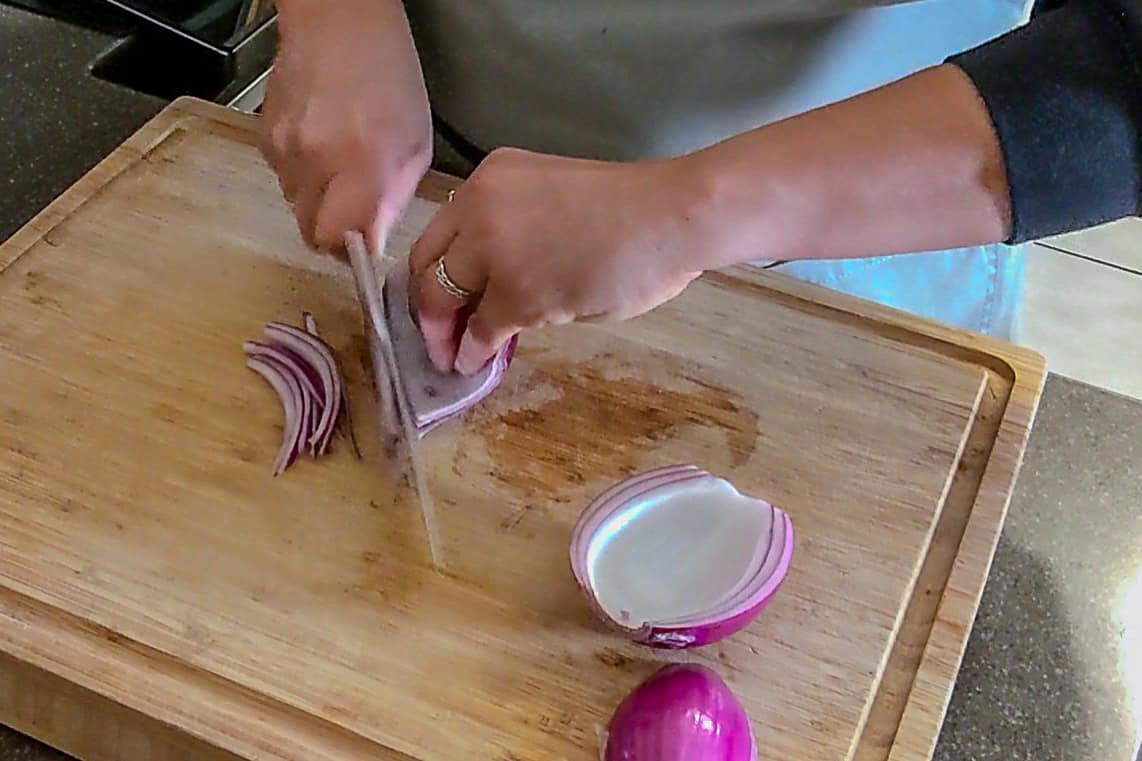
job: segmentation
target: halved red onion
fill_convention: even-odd
[[[273,466],[273,476],[280,475],[296,458],[303,433],[302,426],[302,394],[300,384],[276,363],[272,360],[262,357],[250,357],[247,361],[247,366],[262,376],[274,389],[281,401],[285,419],[282,443]]]
[[[725,682],[710,669],[699,665],[684,664],[664,667],[634,690],[619,706],[610,723],[601,756],[603,761],[754,761],[758,758],[757,747],[747,713]]]
[[[597,497],[582,514],[571,539],[571,566],[576,579],[594,609],[633,640],[650,646],[675,649],[709,645],[740,631],[758,617],[774,597],[790,566],[795,541],[790,516],[767,502],[742,495],[731,483],[688,464],[650,470],[621,482]]]
[[[424,435],[435,427],[473,407],[492,393],[502,380],[513,358],[517,339],[511,338],[481,372],[473,376],[464,376],[457,373],[440,373],[429,358],[414,318],[409,308],[409,275],[407,266],[401,264],[391,268],[386,276],[383,292],[387,320],[401,369],[402,379],[418,433]]]

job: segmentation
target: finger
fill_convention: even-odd
[[[321,206],[326,187],[325,183],[307,185],[299,191],[294,207],[294,213],[299,231],[307,246],[316,250],[317,246],[315,237],[316,219]]]
[[[314,240],[318,248],[336,252],[343,248],[344,237],[347,232],[369,232],[376,214],[378,200],[361,187],[361,183],[350,175],[340,174],[331,181],[326,189],[314,222]],[[370,246],[377,245],[374,239],[369,241]]]
[[[485,367],[505,343],[520,331],[521,327],[513,317],[514,312],[510,301],[499,297],[497,292],[493,290],[482,299],[476,310],[467,321],[467,326],[461,339],[455,360],[454,369],[461,374],[470,376],[475,374]]]
[[[409,264],[410,275],[416,282],[442,257],[452,244],[458,233],[458,218],[453,205],[449,204],[440,207],[410,251]]]
[[[421,270],[412,282],[412,307],[430,358],[435,366],[443,372],[450,372],[453,368],[459,341],[472,310],[472,304],[455,296],[444,289],[436,279],[435,267],[428,267]],[[462,238],[457,238],[444,254],[450,278],[454,269],[466,273],[476,272],[479,265],[477,254],[465,248]],[[465,279],[458,281],[465,284],[478,282],[483,279],[471,274],[464,274]]]

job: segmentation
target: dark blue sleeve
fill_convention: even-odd
[[[1009,242],[1017,243],[1142,213],[1142,0],[1072,0],[1055,3],[1035,14],[1026,26],[975,49],[948,59],[972,78],[989,111],[1003,149],[1013,211],[1013,233]]]

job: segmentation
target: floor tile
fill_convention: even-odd
[[[1036,245],[1031,253],[1028,264],[1027,300],[1022,341],[1045,355],[1050,369],[1054,372],[1142,400],[1142,274],[1135,274]]]
[[[1131,218],[1079,232],[1047,239],[1044,243],[1079,255],[1142,273],[1142,218]]]

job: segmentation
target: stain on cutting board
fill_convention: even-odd
[[[700,367],[660,353],[641,357],[637,365],[619,362],[607,353],[584,362],[542,361],[542,351],[521,355],[520,359],[533,369],[517,382],[520,389],[549,389],[536,404],[496,411],[491,404],[487,415],[480,415],[472,422],[484,443],[491,465],[491,475],[520,494],[529,505],[568,502],[570,487],[619,480],[646,466],[648,448],[672,438],[688,425],[714,428],[724,435],[724,449],[719,453],[726,466],[738,467],[749,460],[759,435],[759,417],[736,392],[697,379]],[[519,393],[508,394],[518,402]],[[498,393],[509,391],[506,384]],[[663,379],[662,385],[650,379]]]

